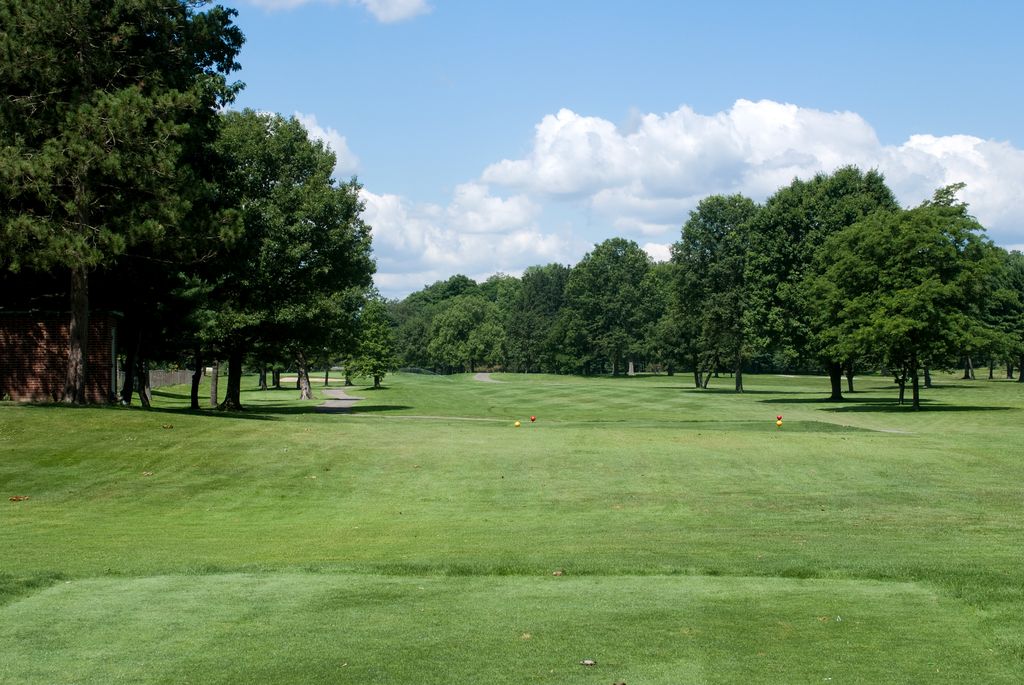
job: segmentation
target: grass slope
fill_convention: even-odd
[[[1024,667],[1024,573],[1020,568],[1024,466],[1020,457],[1024,387],[1010,382],[944,382],[926,394],[926,412],[895,407],[891,382],[863,378],[849,403],[823,403],[823,378],[751,377],[745,395],[692,390],[682,378],[587,379],[503,374],[500,383],[477,383],[470,377],[397,376],[386,390],[353,392],[365,398],[350,414],[323,413],[293,399],[295,391],[246,392],[244,414],[190,413],[180,388],[159,393],[157,410],[0,406],[0,654],[0,682],[648,682],[1017,682]]]

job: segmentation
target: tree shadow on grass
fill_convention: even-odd
[[[842,400],[835,402],[823,397],[795,399],[784,398],[776,400],[759,400],[759,402],[779,405],[794,404],[815,404],[822,405],[818,411],[837,413],[849,413],[866,412],[889,413],[922,411],[927,412],[967,412],[1002,411],[1014,409],[1013,407],[1000,406],[941,404],[932,399],[920,399],[920,410],[914,410],[909,399],[901,406],[896,398],[862,397],[846,397]]]
[[[330,414],[351,414],[374,413],[405,410],[413,409],[413,407],[404,405],[369,405],[360,404],[352,406],[319,406],[315,407],[315,413]]]
[[[808,391],[791,391],[761,390],[755,389],[745,390],[741,393],[737,393],[733,388],[718,387],[700,388],[696,388],[692,386],[656,386],[648,389],[655,390],[667,390],[689,392],[696,394],[716,394],[739,395],[796,395],[819,394]]]
[[[358,404],[351,408],[350,413],[354,414],[386,412],[404,410],[410,410],[415,407],[404,405],[370,405]]]
[[[323,406],[323,402],[331,398],[324,398],[297,405],[292,401],[285,403],[277,403],[265,400],[247,403],[243,394],[243,409],[239,411],[226,411],[211,407],[203,407],[196,411],[186,406],[165,407],[155,406],[148,411],[162,414],[267,421],[277,421],[292,416],[327,414],[395,411],[408,410],[414,407],[402,405],[363,405],[351,407],[339,407]],[[155,390],[153,396],[174,400],[189,400],[191,395],[160,390]],[[295,392],[290,388],[281,388],[255,392]],[[117,406],[112,409],[122,409]]]
[[[852,406],[842,406],[824,407],[820,410],[836,413],[871,412],[887,413],[908,412],[971,412],[1008,411],[1015,408],[1003,406],[955,405],[936,404],[922,400],[920,410],[915,410],[909,402],[900,405],[894,400],[887,403],[864,404]]]

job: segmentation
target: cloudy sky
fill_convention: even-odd
[[[364,187],[365,219],[373,226],[378,288],[395,298],[459,272],[480,280],[495,272],[518,274],[528,265],[575,262],[597,242],[616,235],[634,240],[658,260],[666,257],[691,209],[708,194],[740,192],[761,202],[781,185],[847,164],[880,169],[904,206],[917,205],[941,185],[962,181],[968,186],[961,195],[998,245],[1024,249],[1024,40],[1024,3],[1013,1],[727,2],[559,0],[220,0],[240,11],[236,21],[247,36],[240,77],[247,85],[236,105],[294,115],[338,153],[338,178],[357,175]]]

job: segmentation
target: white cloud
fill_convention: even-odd
[[[540,207],[523,194],[506,199],[490,196],[488,186],[478,183],[466,183],[456,186],[453,199],[446,211],[448,224],[451,228],[467,233],[494,233],[528,224],[540,213]]]
[[[378,20],[383,23],[392,23],[410,19],[416,16],[430,12],[432,8],[425,0],[346,0],[348,4],[362,7]],[[248,0],[249,3],[271,10],[286,10],[316,2],[323,2],[331,4],[337,4],[338,0]]]
[[[491,196],[485,184],[469,183],[457,187],[452,201],[446,208],[433,204],[412,205],[397,195],[377,194],[365,189],[361,193],[366,206],[362,217],[372,227],[374,250],[378,266],[377,285],[385,294],[415,290],[433,281],[459,273],[481,277],[497,272],[516,273],[531,265],[567,260],[578,253],[580,246],[560,235],[541,231],[534,222],[540,208],[522,197],[503,198]]]
[[[325,145],[333,151],[336,157],[335,176],[343,179],[357,171],[360,159],[348,148],[346,137],[342,135],[335,129],[331,127],[323,127],[318,123],[317,118],[314,114],[306,114],[296,111],[293,115],[306,129],[311,138],[322,141]]]
[[[671,257],[671,244],[649,243],[651,242],[643,244],[642,248],[651,258],[657,262],[667,262]]]
[[[796,177],[806,178],[849,164],[881,170],[902,203],[913,206],[930,197],[935,188],[961,180],[968,184],[961,196],[997,242],[1024,241],[1024,207],[1016,200],[1024,194],[1024,152],[1006,143],[965,136],[916,135],[897,147],[881,145],[873,128],[857,113],[821,111],[778,102],[738,100],[728,111],[704,116],[685,106],[666,114],[633,115],[627,132],[604,119],[584,116],[567,109],[545,116],[536,127],[531,151],[523,159],[503,160],[485,167],[481,180],[538,198],[582,201],[592,215],[591,221],[636,236],[666,235],[679,229],[689,210],[708,194],[742,192],[760,201]]]
[[[1024,242],[1024,209],[1019,201],[1024,194],[1024,152],[1005,142],[992,141],[964,135],[945,136],[915,135],[901,146],[885,149],[886,159],[880,165],[890,184],[898,194],[919,200],[930,198],[935,188],[959,182],[967,183],[959,197],[970,205],[971,212],[989,229],[989,235],[1001,244]]]
[[[422,14],[428,13],[431,9],[430,5],[424,0],[355,0],[355,4],[363,6],[380,22],[389,23],[406,20]]]

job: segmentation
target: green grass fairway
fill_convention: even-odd
[[[184,388],[159,390],[155,409],[0,406],[0,682],[23,683],[652,683],[1019,683],[1024,674],[1024,384],[940,378],[919,413],[895,405],[895,388],[886,377],[862,378],[848,403],[826,403],[827,378],[747,377],[747,393],[693,390],[686,376],[593,379],[495,374],[496,384],[471,377],[389,376],[386,390],[349,389],[364,399],[349,413],[327,413],[295,400],[296,390],[244,391],[245,413],[188,412]]]

